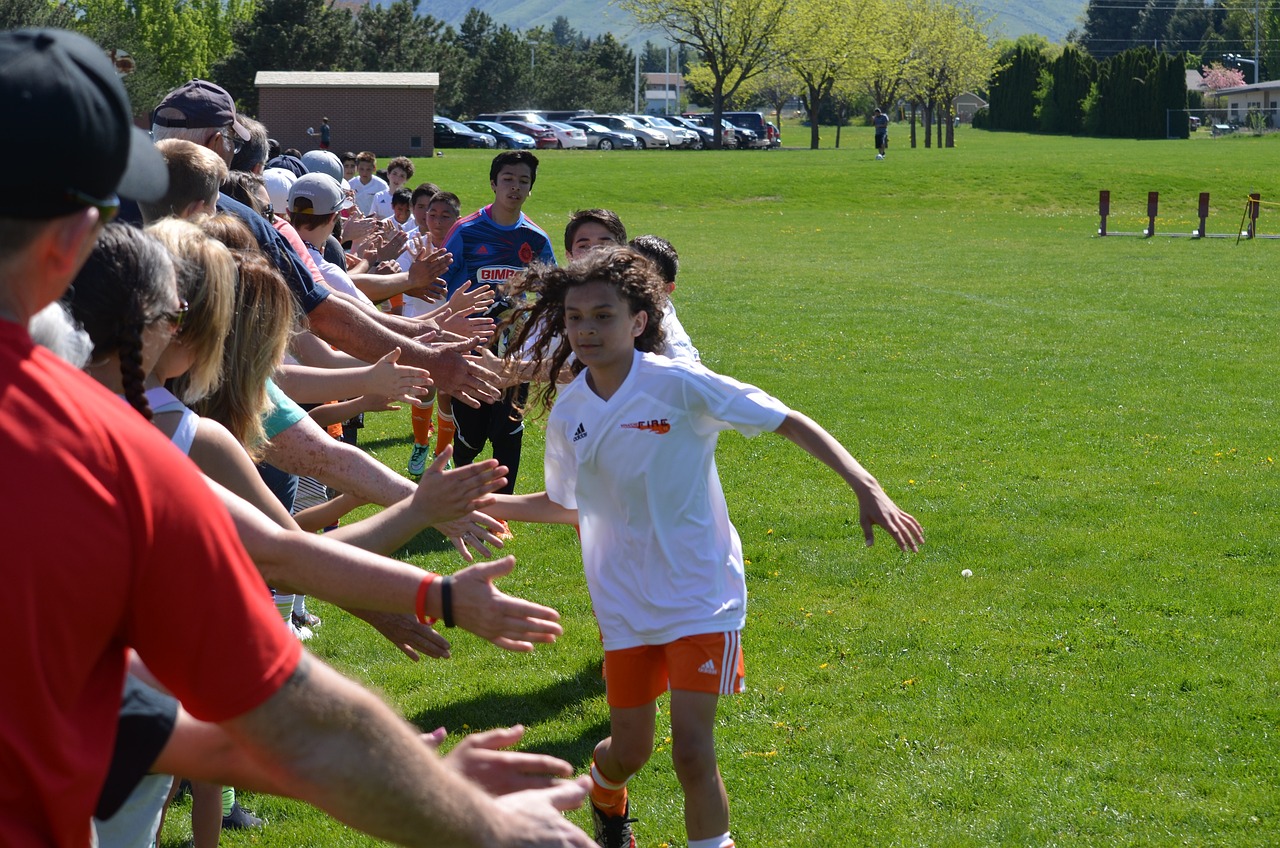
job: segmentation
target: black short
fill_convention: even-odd
[[[875,134],[875,146],[877,150],[888,145],[888,137],[887,130],[877,130]]]

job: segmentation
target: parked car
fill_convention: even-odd
[[[616,131],[592,121],[574,120],[566,123],[582,130],[586,137],[589,147],[606,151],[616,148],[633,149],[638,146],[636,137],[632,134]]]
[[[766,148],[772,146],[769,141],[769,134],[763,114],[759,112],[734,111],[723,113],[722,117],[736,126],[752,131],[757,137],[754,146]]]
[[[720,127],[721,139],[721,146],[725,149],[731,149],[739,146],[737,137],[731,124],[722,119]],[[706,113],[686,113],[683,118],[705,128],[708,133],[715,133],[715,127],[713,115]]]
[[[510,121],[517,121],[536,124],[544,123],[545,119],[538,112],[530,110],[514,110],[498,113],[489,113],[476,115],[472,120],[501,122]]]
[[[700,142],[701,138],[698,134],[683,127],[678,127],[658,116],[635,114],[625,115],[644,126],[661,132],[667,136],[671,148],[693,148]]]
[[[545,124],[539,124],[510,120],[505,120],[498,122],[515,131],[531,136],[535,141],[537,149],[554,148],[558,147],[558,140],[553,129]]]
[[[546,125],[550,127],[556,134],[558,147],[564,149],[584,149],[589,146],[585,134],[581,129],[562,122],[548,121]]]
[[[680,116],[666,116],[666,120],[678,126],[682,126],[698,133],[700,139],[698,145],[694,149],[699,149],[712,146],[714,142],[715,134],[714,130],[691,119]]]
[[[496,141],[493,136],[477,132],[461,123],[442,116],[434,116],[434,148],[496,148]]]
[[[477,132],[490,135],[495,138],[497,148],[504,149],[533,149],[536,145],[535,139],[529,135],[519,132],[494,121],[467,121],[465,125]]]
[[[653,148],[668,148],[670,144],[667,135],[644,126],[624,115],[590,115],[581,119],[605,126],[620,132],[630,133],[636,137],[637,145],[640,149]]]
[[[771,122],[766,122],[767,138],[769,143],[769,147],[774,148],[781,146],[781,138],[779,128]]]
[[[583,116],[590,115],[592,110],[579,109],[577,110],[542,110],[536,113],[545,121],[550,122],[562,122],[567,123],[578,120]]]

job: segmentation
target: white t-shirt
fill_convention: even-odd
[[[719,431],[734,428],[747,437],[779,428],[789,412],[788,407],[759,389],[689,363],[637,352],[629,376],[607,402],[588,387],[584,371],[560,392],[547,423],[545,462],[546,491],[553,502],[578,510],[586,578],[606,650],[665,643],[691,635],[739,630],[745,625],[746,592],[740,539],[730,521],[713,457]]]
[[[307,242],[308,251],[324,278],[326,283],[331,289],[351,295],[371,309],[377,309],[372,300],[354,284],[345,269],[327,261],[316,247]]]
[[[418,317],[425,314],[440,305],[441,299],[430,301],[406,294],[404,294],[401,315],[405,317]],[[407,248],[397,259],[402,271],[407,272],[414,259]],[[415,219],[411,217],[406,223],[404,229],[411,240],[419,231]]]
[[[380,219],[392,218],[394,212],[392,204],[393,192],[388,185],[386,189],[376,194],[371,202],[370,212]],[[411,215],[405,225],[400,225],[402,229],[406,229],[412,223],[416,227],[414,220]]]
[[[666,349],[662,352],[667,357],[692,363],[700,363],[700,353],[693,344],[691,338],[684,329],[676,314],[673,304],[668,300],[664,309],[662,325],[666,342]]]
[[[381,192],[386,191],[389,187],[386,181],[375,175],[373,175],[368,184],[362,183],[359,177],[350,180],[349,183],[354,192],[354,197],[356,205],[363,214],[369,214],[375,197]]]

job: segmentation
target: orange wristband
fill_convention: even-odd
[[[431,584],[439,575],[432,572],[427,572],[424,576],[418,588],[415,603],[415,613],[418,621],[423,624],[433,625],[436,621],[436,618],[427,616],[425,606],[427,593]]]

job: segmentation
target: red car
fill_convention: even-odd
[[[556,148],[559,142],[554,130],[549,126],[518,121],[501,121],[500,123],[512,129],[530,136],[534,138],[537,149]]]

